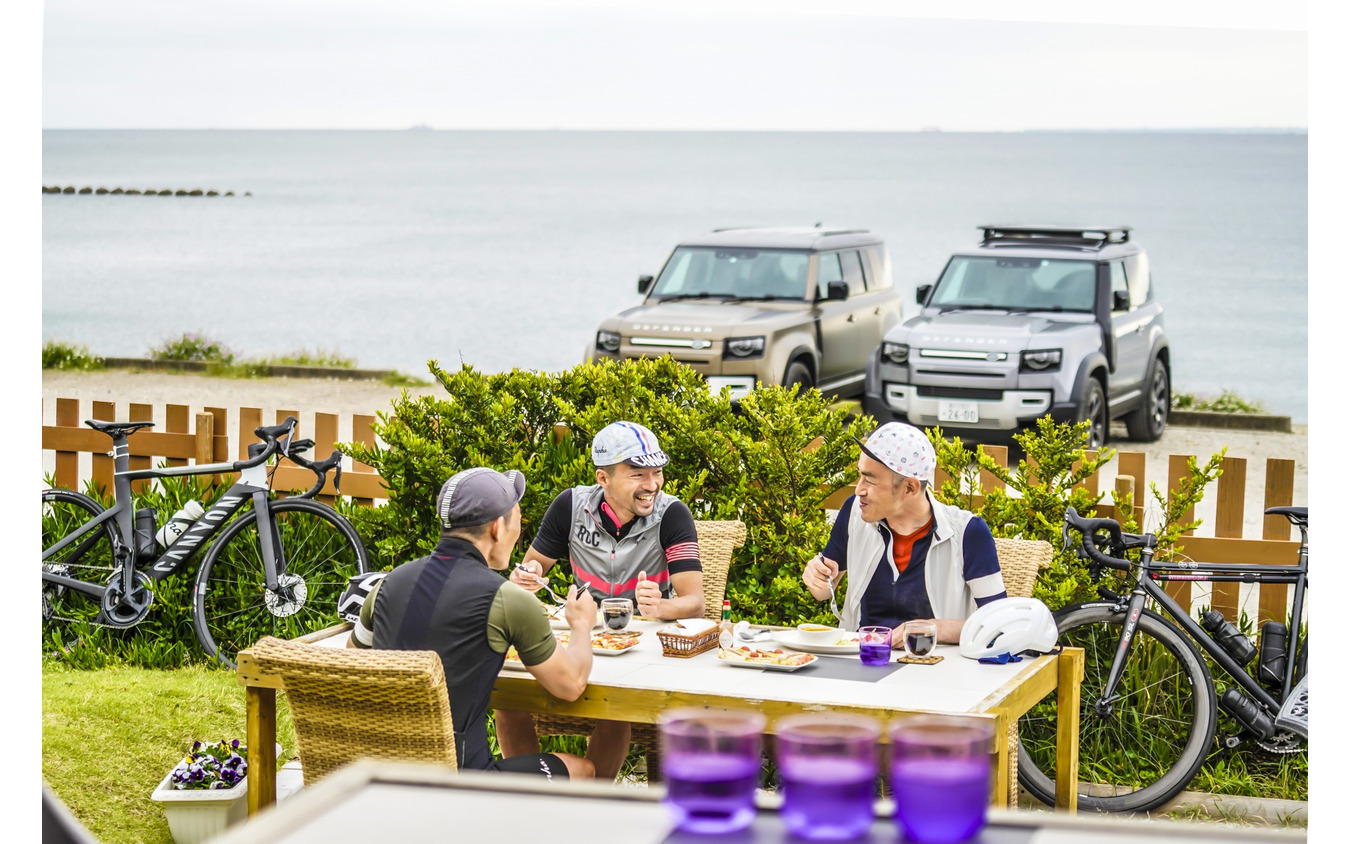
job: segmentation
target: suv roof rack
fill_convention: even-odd
[[[1070,226],[984,225],[979,227],[983,233],[982,246],[1011,245],[1060,245],[1100,249],[1109,244],[1128,243],[1131,226],[1106,226],[1076,227]]]

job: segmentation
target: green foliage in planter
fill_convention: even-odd
[[[795,396],[780,388],[759,388],[734,407],[726,397],[710,395],[702,379],[688,367],[663,359],[584,364],[559,373],[520,371],[485,375],[467,366],[452,373],[430,365],[449,398],[402,396],[374,425],[378,445],[343,444],[340,449],[377,469],[390,490],[387,505],[351,514],[378,568],[388,568],[430,551],[440,533],[433,506],[441,485],[454,472],[476,465],[524,471],[529,483],[522,505],[522,539],[516,556],[523,556],[549,503],[563,489],[596,482],[588,450],[594,434],[608,423],[625,418],[650,427],[672,459],[665,472],[665,491],[688,503],[696,519],[741,519],[747,523],[748,540],[733,558],[727,590],[737,618],[785,623],[820,617],[821,609],[800,584],[800,571],[806,559],[823,548],[828,532],[821,501],[853,480],[857,450],[849,437],[872,426],[868,416],[847,424],[847,411],[833,410],[817,390]],[[551,574],[555,587],[565,586],[569,574],[559,565]],[[819,437],[820,448],[807,449]]]

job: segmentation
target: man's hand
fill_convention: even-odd
[[[660,618],[660,607],[662,599],[660,588],[656,582],[648,580],[644,572],[639,572],[639,581],[635,590],[638,615],[654,618]]]
[[[803,583],[816,600],[824,600],[828,598],[839,575],[839,570],[836,562],[825,558],[821,555],[817,555],[807,562],[802,575]]]
[[[564,611],[568,625],[574,637],[584,637],[589,641],[590,632],[596,622],[597,606],[589,590],[574,585],[570,589]]]
[[[522,563],[512,570],[509,578],[511,582],[533,593],[540,591],[544,585],[542,564],[534,560],[529,560]]]

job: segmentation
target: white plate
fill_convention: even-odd
[[[622,650],[612,650],[593,646],[592,649],[593,654],[603,656],[617,656],[625,654],[636,649],[638,645],[634,645]]]
[[[782,665],[773,663],[755,662],[726,657],[719,653],[719,660],[725,664],[737,667],[754,668],[773,671],[784,671],[791,672],[815,663],[820,658],[812,655],[808,661],[795,665]]]
[[[782,646],[806,652],[820,654],[859,654],[859,645],[857,639],[858,633],[844,633],[843,637],[850,637],[854,640],[848,644],[833,644],[821,645],[801,642],[797,630],[773,631],[772,639]]]

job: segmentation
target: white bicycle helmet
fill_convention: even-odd
[[[1057,626],[1053,615],[1043,602],[1033,598],[1021,597],[1006,597],[980,607],[967,619],[961,630],[959,649],[963,657],[979,659],[1007,653],[1015,656],[1025,651],[1049,652],[1057,642]]]

